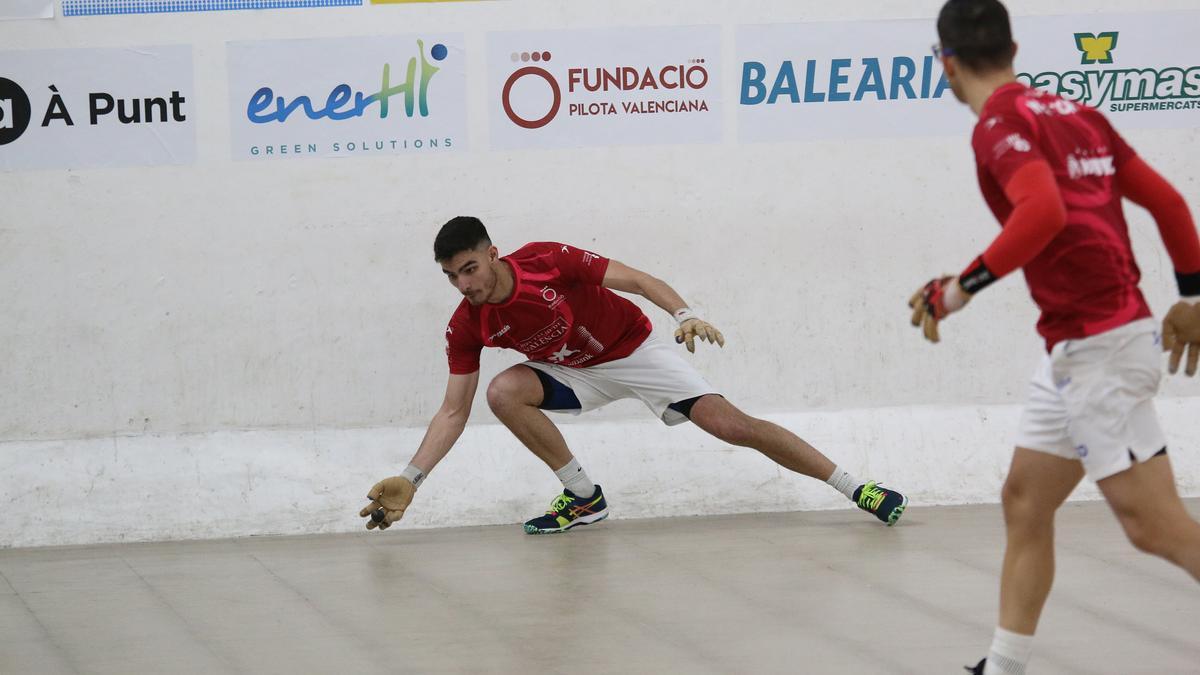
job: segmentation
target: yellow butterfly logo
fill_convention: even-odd
[[[1074,33],[1076,46],[1082,53],[1081,63],[1085,65],[1092,64],[1111,64],[1113,60],[1112,52],[1117,46],[1118,31],[1110,31],[1097,34],[1087,33]]]

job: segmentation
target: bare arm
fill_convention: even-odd
[[[433,418],[419,447],[410,463],[427,474],[444,458],[464,430],[479,382],[479,370],[469,374],[450,374],[443,403]]]
[[[663,281],[646,273],[623,264],[615,260],[610,261],[602,283],[602,287],[643,296],[673,316],[679,310],[688,306],[674,289]]]
[[[662,280],[611,259],[601,285],[614,290],[641,295],[672,315],[679,325],[675,335],[676,343],[685,343],[690,353],[695,351],[695,339],[698,338],[723,347],[724,338],[720,331],[707,322],[695,316],[677,292]]]
[[[368,530],[385,530],[401,518],[412,501],[416,490],[426,475],[449,451],[464,430],[479,380],[479,374],[477,370],[469,374],[450,374],[445,396],[441,406],[431,422],[421,443],[410,463],[400,475],[386,478],[376,483],[368,492],[369,504],[359,512],[360,517],[367,518],[366,526]]]

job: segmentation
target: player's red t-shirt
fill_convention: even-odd
[[[609,264],[609,259],[579,248],[554,242],[529,243],[501,260],[509,265],[514,274],[515,286],[511,297],[503,303],[472,306],[465,298],[454,313],[446,330],[448,360],[451,374],[467,374],[478,370],[480,353],[483,347],[511,348],[526,354],[529,359],[575,367],[592,366],[629,356],[651,333],[652,323],[635,304],[600,285]]]
[[[998,88],[984,105],[972,137],[979,183],[984,197],[997,219],[1003,224],[1013,210],[1003,188],[1016,171],[1031,161],[1044,160],[1051,166],[1066,207],[1066,227],[1023,270],[1032,296],[1042,313],[1037,327],[1049,347],[1062,340],[1091,336],[1151,315],[1149,308],[1138,287],[1140,275],[1133,253],[1115,175],[1135,154],[1099,111],[1015,82]]]

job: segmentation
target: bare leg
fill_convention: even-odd
[[[1140,550],[1163,558],[1182,568],[1200,582],[1200,524],[1191,518],[1178,495],[1169,459],[1164,454],[1097,482],[1133,545]]]
[[[495,415],[517,438],[552,470],[556,471],[567,465],[573,457],[561,433],[542,410],[537,407],[543,401],[543,391],[541,383],[536,374],[528,366],[516,365],[502,372],[491,381],[487,391],[488,404]]]
[[[1007,538],[1000,588],[1000,628],[1024,635],[1034,635],[1043,608],[1051,588],[1055,572],[1054,547],[1054,517],[1059,507],[1083,477],[1084,471],[1080,462],[1025,448],[1018,447],[1015,451],[1010,471],[1002,492]]]
[[[791,432],[773,423],[749,416],[719,395],[705,395],[692,406],[690,420],[702,429],[725,442],[735,445],[755,449],[785,468],[824,481],[830,479],[836,465],[819,451]]]

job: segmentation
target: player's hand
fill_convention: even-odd
[[[1176,374],[1185,351],[1187,355],[1186,375],[1190,377],[1195,375],[1200,364],[1200,304],[1195,304],[1185,301],[1178,301],[1168,312],[1163,320],[1163,350],[1170,353],[1168,369],[1171,374]]]
[[[725,341],[722,333],[709,323],[698,318],[689,318],[681,322],[675,333],[675,339],[677,343],[685,343],[689,352],[695,353],[695,339],[705,340],[723,348]]]
[[[393,476],[376,483],[370,490],[368,494],[371,503],[360,512],[359,516],[369,518],[366,524],[367,530],[376,529],[385,530],[392,524],[402,518],[406,509],[412,501],[416,489],[413,483],[402,476]]]
[[[911,297],[908,304],[912,311],[911,324],[922,329],[925,338],[934,343],[939,342],[938,323],[950,314],[963,308],[969,301],[971,296],[963,290],[956,276],[944,276],[932,280],[926,284]]]

